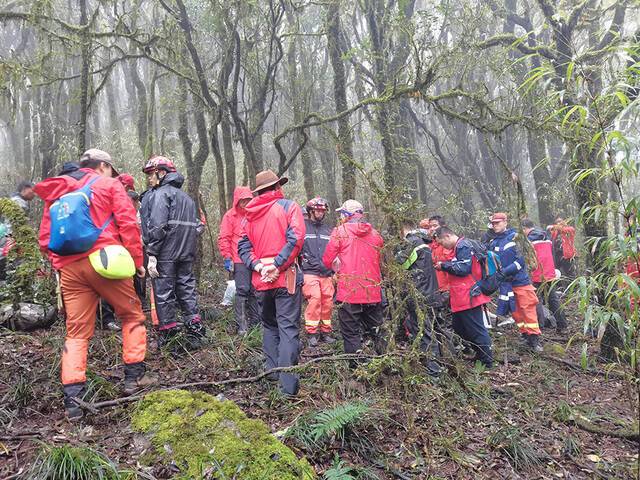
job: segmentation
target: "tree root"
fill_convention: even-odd
[[[134,402],[142,399],[147,392],[164,390],[200,387],[218,387],[235,384],[250,383],[258,381],[273,373],[294,371],[303,369],[312,364],[322,362],[353,360],[374,359],[392,355],[398,356],[400,354],[394,353],[388,353],[384,355],[345,354],[330,356],[323,356],[315,357],[302,364],[285,367],[277,367],[260,373],[254,376],[235,378],[219,381],[211,381],[187,383],[168,386],[147,391],[141,394],[118,398],[113,400],[91,403],[86,402],[76,397],[72,399],[81,408],[95,414],[99,409],[111,407]]]
[[[550,355],[546,354],[539,354],[539,357],[567,366],[576,371],[583,373],[588,373],[603,376],[609,378],[623,379],[627,378],[622,374],[614,371],[609,372],[597,369],[589,368],[585,369],[580,365],[576,363]]]
[[[596,425],[580,417],[574,415],[567,423],[571,423],[580,428],[591,433],[629,440],[635,441],[640,443],[640,431],[622,430],[610,430]]]

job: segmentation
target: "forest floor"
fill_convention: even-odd
[[[280,396],[275,385],[264,380],[203,390],[234,400],[248,416],[266,422],[275,434],[310,414],[349,402],[365,401],[372,408],[352,425],[342,439],[334,438],[315,448],[290,435],[283,441],[312,464],[319,477],[340,458],[351,470],[351,478],[406,479],[639,478],[639,440],[616,438],[615,434],[638,431],[638,390],[617,371],[594,363],[595,339],[581,334],[582,324],[574,319],[569,335],[560,337],[555,332],[544,335],[545,354],[535,355],[521,351],[514,325],[493,334],[498,365],[488,372],[460,359],[449,365],[447,373],[437,380],[429,379],[410,349],[392,344],[394,355],[351,371],[343,361],[316,362],[303,369],[300,396],[292,400]],[[140,478],[169,478],[167,465],[141,466],[139,445],[129,423],[134,403],[100,410],[74,425],[65,421],[59,377],[60,354],[65,329],[60,322],[50,329],[26,334],[0,330],[0,478],[18,478],[31,467],[43,445],[88,445],[123,467],[141,472]],[[209,321],[211,341],[205,348],[176,358],[157,351],[152,340],[148,355],[149,369],[159,374],[162,387],[192,382],[213,381],[257,375],[263,366],[258,328],[242,340],[231,333],[231,311],[223,311]],[[118,398],[122,376],[120,333],[97,329],[90,348],[88,376],[92,402]],[[341,341],[332,346],[303,350],[301,364],[320,355],[335,355],[341,352]],[[584,370],[583,342],[587,344],[589,367]]]

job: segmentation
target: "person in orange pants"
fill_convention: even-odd
[[[333,306],[334,286],[332,278],[333,271],[325,267],[321,261],[330,238],[332,229],[324,221],[328,207],[328,203],[324,198],[317,197],[307,201],[306,208],[308,216],[305,220],[306,230],[305,240],[302,251],[302,268],[304,275],[304,281],[302,292],[308,303],[305,313],[305,329],[307,333],[309,346],[314,348],[321,341],[334,344],[335,340],[330,336],[332,329],[331,321]]]
[[[506,213],[498,212],[491,215],[490,222],[495,236],[489,244],[488,250],[495,252],[500,258],[502,270],[497,273],[499,282],[499,291],[497,311],[497,315],[504,315],[511,314],[517,325],[524,341],[531,350],[538,353],[544,351],[540,341],[541,334],[536,309],[538,299],[527,270],[525,260],[516,243],[516,230],[508,227],[508,217]]]
[[[332,278],[309,274],[304,274],[304,283],[302,291],[303,295],[308,302],[304,315],[305,319],[305,328],[309,338],[309,342],[310,346],[315,346],[321,340],[332,344],[335,340],[330,337],[332,330],[331,320],[333,307],[333,298],[335,290]]]
[[[40,250],[47,255],[60,276],[60,285],[66,313],[67,331],[62,355],[61,370],[66,415],[70,421],[79,420],[84,414],[74,399],[82,399],[85,393],[87,355],[89,342],[95,329],[95,314],[99,299],[103,298],[113,306],[122,324],[124,376],[124,393],[129,395],[158,381],[146,372],[145,364],[146,342],[145,317],[131,277],[126,278],[122,276],[133,275],[133,269],[118,272],[115,279],[105,278],[106,272],[98,273],[99,267],[90,260],[96,252],[97,263],[109,272],[108,266],[119,261],[109,256],[107,250],[115,248],[119,256],[128,253],[138,276],[145,276],[141,237],[135,209],[121,183],[115,178],[118,174],[108,153],[91,148],[82,155],[79,169],[69,174],[46,179],[35,186],[34,190],[45,202],[39,234]]]

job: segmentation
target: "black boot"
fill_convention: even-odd
[[[540,335],[528,335],[527,342],[528,346],[530,350],[536,353],[541,353],[544,351],[542,346],[540,342]]]
[[[148,387],[157,383],[157,377],[154,375],[146,373],[146,368],[144,362],[136,362],[138,363],[126,364],[125,363],[124,370],[125,375],[123,393],[129,396],[144,388]]]
[[[72,399],[74,398],[83,399],[86,392],[85,387],[85,382],[82,383],[63,385],[64,401],[65,410],[67,419],[71,422],[79,421],[83,417],[84,413],[80,406]]]
[[[316,348],[319,342],[318,334],[308,334],[308,346],[311,348]]]
[[[198,316],[184,322],[185,340],[185,346],[187,350],[196,350],[202,348],[206,337],[206,329],[199,316]]]
[[[235,313],[236,320],[237,326],[237,331],[238,335],[246,335],[248,330],[248,325],[247,298],[245,297],[236,296]]]
[[[174,327],[172,328],[162,330],[158,330],[157,343],[159,349],[165,348],[169,348],[175,346],[176,340],[177,335],[178,337],[179,331],[179,327]]]

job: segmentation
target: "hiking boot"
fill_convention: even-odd
[[[125,364],[125,375],[123,391],[125,395],[130,396],[143,389],[158,383],[158,380],[156,376],[152,374],[146,373],[146,368],[144,362],[136,362],[138,363]]]
[[[196,337],[203,338],[206,336],[206,328],[202,322],[199,315],[197,315],[191,319],[187,320],[184,324],[184,328],[187,334],[192,335]]]
[[[119,325],[114,321],[110,321],[112,322],[108,322],[104,327],[104,329],[112,331],[120,331],[121,329]]]
[[[158,330],[157,344],[159,349],[166,348],[164,347],[170,346],[175,343],[175,339],[179,333],[179,329],[177,326],[168,329]]]
[[[540,335],[528,335],[527,342],[527,344],[530,350],[536,353],[542,353],[544,350],[541,344],[540,343]]]
[[[247,306],[246,297],[236,297],[235,312],[237,327],[237,333],[242,336],[247,334],[249,327],[248,328]]]
[[[322,334],[321,339],[322,342],[329,345],[334,344],[337,340],[327,333],[328,334]]]
[[[85,383],[77,383],[79,384],[63,385],[64,400],[64,404],[66,416],[69,422],[76,422],[82,419],[84,415],[82,408],[72,399],[77,398],[82,400],[86,392],[85,389]]]
[[[308,345],[310,348],[314,348],[318,346],[319,340],[319,339],[317,334],[309,334],[308,337]]]
[[[435,378],[440,376],[443,370],[443,369],[436,361],[432,360],[423,360],[423,364],[425,368],[428,375]]]

